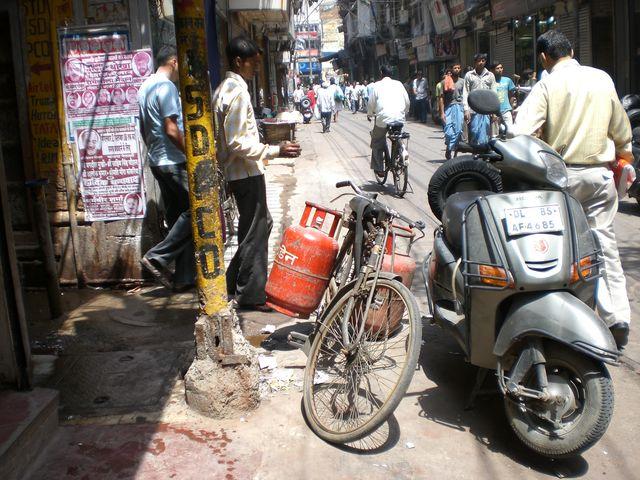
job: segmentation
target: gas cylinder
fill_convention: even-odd
[[[385,244],[385,251],[382,263],[382,271],[394,273],[401,277],[401,281],[407,288],[411,288],[416,267],[415,262],[409,255],[411,244],[415,234],[411,228],[393,224],[388,234]],[[404,303],[398,295],[390,289],[378,287],[365,321],[365,327],[376,337],[394,332],[398,326],[405,312]],[[404,238],[408,245],[403,249],[399,240]]]
[[[317,308],[321,301],[335,263],[338,251],[337,228],[342,217],[340,212],[305,201],[306,205],[299,225],[295,225],[286,229],[266,285],[267,305],[284,314],[292,317],[307,318]],[[333,221],[328,232],[322,231],[327,214],[333,215]]]

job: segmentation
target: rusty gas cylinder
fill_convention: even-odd
[[[286,229],[266,285],[267,304],[279,312],[292,317],[307,318],[320,304],[334,266],[338,250],[338,243],[335,237],[337,227],[342,216],[340,212],[307,202],[306,207],[299,225],[295,225]],[[322,230],[327,213],[332,214],[334,218],[329,233]],[[311,218],[311,226],[306,225]]]

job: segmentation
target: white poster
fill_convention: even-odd
[[[435,28],[437,34],[443,34],[451,31],[453,27],[451,22],[447,8],[444,4],[443,0],[430,0],[429,7]]]

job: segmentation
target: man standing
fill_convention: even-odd
[[[413,80],[412,89],[415,99],[416,117],[419,122],[426,123],[428,111],[428,92],[427,79],[423,76],[423,72],[419,70],[415,79]]]
[[[403,83],[390,78],[391,70],[388,66],[382,66],[380,70],[381,80],[375,83],[372,94],[369,99],[367,114],[368,121],[371,116],[375,116],[375,121],[371,136],[371,146],[372,150],[371,161],[371,167],[378,176],[384,175],[384,158],[386,143],[387,125],[394,122],[405,122],[406,115],[410,107],[409,97]]]
[[[294,107],[297,111],[301,111],[301,102],[304,96],[304,92],[301,85],[299,84],[293,93],[293,99]]]
[[[444,129],[446,148],[445,157],[447,160],[451,158],[452,154],[457,155],[457,146],[461,137],[464,118],[463,101],[464,80],[459,76],[461,72],[461,65],[456,63],[450,69],[450,81],[446,78],[441,82],[443,86],[443,93],[441,99],[441,112]]]
[[[253,41],[242,36],[231,40],[227,48],[228,61],[231,71],[227,72],[224,80],[217,88],[212,99],[215,122],[216,145],[218,161],[224,168],[226,178],[239,210],[238,249],[227,268],[226,277],[228,294],[235,297],[238,308],[267,311],[265,290],[268,262],[268,239],[273,224],[267,205],[264,172],[266,160],[277,157],[295,157],[300,155],[300,145],[284,141],[278,146],[269,146],[260,142],[256,121],[247,84],[253,78],[260,67],[261,58],[260,51]]]
[[[330,92],[334,100],[333,113],[333,119],[334,123],[337,123],[338,117],[338,113],[343,110],[344,94],[340,86],[336,84],[335,78],[330,78],[330,85],[328,89]]]
[[[174,83],[178,80],[178,62],[175,48],[166,46],[160,49],[157,56],[158,67],[156,73],[149,76],[142,84],[138,92],[141,133],[147,147],[147,154],[151,171],[158,183],[163,201],[166,208],[166,220],[170,229],[165,239],[147,251],[140,261],[141,265],[166,287],[181,291],[193,286],[195,282],[195,258],[192,237],[188,181],[186,166],[181,105],[178,90]],[[175,272],[172,279],[170,265],[175,261]]]
[[[487,143],[489,139],[490,119],[489,115],[482,115],[471,111],[468,102],[468,96],[470,92],[479,89],[490,89],[495,90],[496,84],[494,75],[485,68],[487,58],[487,54],[483,53],[477,53],[474,57],[474,69],[470,71],[465,75],[464,80],[463,100],[465,121],[469,126],[469,141],[473,144],[482,144]]]
[[[506,125],[508,130],[512,128],[513,122],[511,99],[515,94],[516,88],[510,77],[503,77],[504,66],[500,63],[497,63],[493,65],[491,69],[495,77],[496,83],[496,90],[500,103],[500,115],[502,120]]]
[[[328,83],[324,80],[318,92],[317,102],[320,113],[323,130],[322,133],[330,132],[331,117],[335,106],[334,94]]]
[[[367,87],[367,82],[368,81],[364,80],[362,86],[362,95],[361,93],[362,99],[362,104],[361,109],[366,112],[368,103],[369,95],[369,91]]]
[[[514,134],[533,134],[542,127],[542,139],[554,148],[566,161],[569,178],[568,192],[582,204],[591,228],[596,232],[604,254],[605,273],[598,281],[597,309],[601,317],[609,327],[620,349],[627,344],[630,320],[630,307],[627,295],[626,283],[619,256],[613,224],[618,204],[617,193],[609,163],[619,157],[632,160],[631,145],[632,134],[629,121],[619,100],[612,79],[604,71],[580,65],[573,57],[572,45],[563,33],[551,29],[537,39],[537,49],[542,65],[551,73],[533,87],[530,94],[519,109],[514,128]]]

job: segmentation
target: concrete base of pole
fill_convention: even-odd
[[[258,407],[260,399],[259,390],[259,369],[256,350],[246,340],[240,330],[238,316],[228,309],[213,317],[201,316],[195,324],[196,356],[185,377],[185,392],[187,404],[192,408],[202,414],[214,418],[226,418],[235,416]],[[221,354],[222,347],[225,341],[231,341],[233,345],[233,356]],[[229,325],[229,332],[223,333],[224,325]],[[243,363],[238,363],[238,358],[242,358]]]

